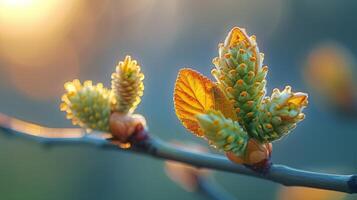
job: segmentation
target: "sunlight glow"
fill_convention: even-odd
[[[59,25],[60,22],[63,21],[72,5],[71,1],[51,0],[45,0],[47,1],[39,0],[0,0],[0,24],[4,33],[8,33],[6,35],[15,35],[31,34],[45,31],[53,28]]]
[[[79,75],[79,70],[78,55],[76,47],[66,39],[76,17],[81,15],[82,7],[82,0],[73,0],[69,1],[57,0],[0,0],[0,59],[3,63],[4,69],[10,82],[21,92],[33,98],[49,98],[56,95],[62,91],[62,87],[55,83],[64,81]]]
[[[11,7],[14,6],[26,6],[32,3],[33,0],[4,0],[0,2],[1,4],[2,5]]]

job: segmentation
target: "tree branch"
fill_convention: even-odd
[[[273,164],[267,173],[262,174],[254,171],[242,165],[234,164],[225,157],[213,154],[203,153],[197,153],[179,148],[165,142],[157,138],[151,137],[143,142],[135,145],[128,149],[123,149],[118,146],[116,141],[112,139],[110,134],[95,131],[87,135],[83,129],[71,128],[49,128],[26,122],[0,114],[0,129],[12,134],[17,134],[29,137],[43,143],[50,145],[78,143],[83,144],[93,144],[105,150],[121,150],[139,153],[154,156],[152,157],[177,161],[193,165],[193,166],[212,169],[250,176],[268,180],[288,186],[301,186],[308,187],[331,190],[349,193],[357,193],[357,174],[351,175],[344,175],[321,173],[307,171],[291,168],[287,166]]]

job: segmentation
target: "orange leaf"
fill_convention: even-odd
[[[178,117],[186,128],[195,134],[199,136],[203,135],[198,124],[196,117],[197,114],[202,114],[211,109],[217,110],[221,111],[224,116],[233,120],[237,120],[233,105],[217,85],[209,79],[198,72],[194,70],[186,68],[181,70],[178,75],[175,86],[174,95],[174,100],[175,110]]]
[[[176,82],[174,92],[174,100],[175,110],[176,114],[186,128],[196,135],[201,136],[203,135],[198,124],[197,120],[195,116],[198,114],[202,114],[209,110],[214,108],[214,95],[212,89],[216,85],[212,81],[198,72],[194,70],[190,69],[183,69],[179,71],[179,73]]]

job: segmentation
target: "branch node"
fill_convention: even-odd
[[[250,165],[244,164],[244,166],[262,175],[267,175],[265,174],[269,173],[270,169],[272,165],[271,159],[269,157],[268,159],[264,159],[264,160],[254,165]]]

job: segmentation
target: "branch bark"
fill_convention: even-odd
[[[345,175],[322,173],[301,170],[282,165],[273,164],[267,173],[262,174],[254,171],[242,165],[234,164],[225,157],[213,154],[205,153],[198,153],[182,149],[174,146],[152,136],[143,142],[132,146],[132,148],[124,149],[117,145],[116,141],[112,139],[110,134],[95,131],[87,135],[83,129],[71,128],[49,128],[23,121],[0,114],[0,129],[11,134],[16,134],[28,137],[48,145],[75,144],[93,144],[105,150],[114,150],[134,152],[152,156],[156,158],[178,161],[192,165],[201,168],[206,168],[235,173],[272,181],[287,186],[300,186],[338,191],[348,193],[357,193],[357,174],[351,175]]]

